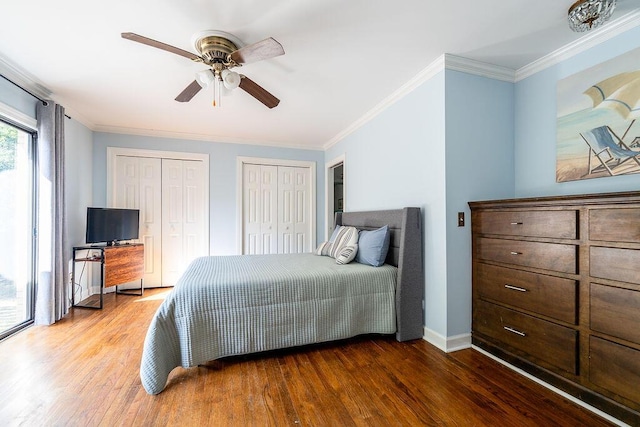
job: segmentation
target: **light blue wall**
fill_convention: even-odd
[[[33,118],[36,118],[36,107],[37,99],[28,94],[24,91],[3,78],[0,78],[0,102],[1,102]]]
[[[556,142],[556,83],[562,79],[640,46],[640,26],[626,32],[516,83],[515,94],[515,186],[516,196],[521,197],[610,192],[636,190],[640,189],[640,174],[592,179],[560,183],[555,182]]]
[[[316,162],[316,187],[317,235],[322,236],[324,232],[324,157],[323,151],[280,148],[262,146],[199,141],[105,133],[94,133],[93,168],[93,205],[98,206],[106,205],[107,147],[120,147],[150,150],[202,153],[209,155],[210,181],[210,254],[215,255],[228,255],[237,253],[236,246],[237,239],[236,232],[236,203],[236,162],[238,156],[310,161]]]
[[[489,198],[514,197],[513,144],[513,84],[445,69],[327,151],[325,158],[329,160],[345,153],[346,210],[393,209],[405,206],[418,206],[422,208],[425,227],[425,325],[429,331],[444,337],[469,333],[471,322],[471,242],[468,201]],[[467,227],[457,228],[457,212],[466,212]]]
[[[439,73],[328,150],[324,156],[327,161],[345,154],[345,209],[350,211],[384,209],[395,209],[407,206],[421,207],[423,215],[425,258],[425,325],[443,335],[446,331],[446,232],[445,223],[446,205],[445,160],[444,71]]]
[[[446,224],[446,290],[447,322],[446,337],[469,333],[471,329],[471,227],[469,201],[490,199],[509,198],[514,196],[513,142],[514,136],[513,114],[514,102],[514,84],[451,70],[446,70],[445,92],[446,144],[446,219],[442,224]],[[465,212],[465,227],[457,227],[457,212]]]
[[[77,121],[72,119],[65,119],[65,174],[66,202],[65,211],[69,244],[75,246],[85,244],[86,217],[86,207],[92,205],[92,187],[91,183],[93,178],[92,164],[93,158],[93,132]]]

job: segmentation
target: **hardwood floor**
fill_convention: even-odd
[[[143,297],[108,294],[102,311],[75,309],[62,321],[50,327],[33,327],[0,343],[0,425],[94,426],[133,425],[268,425],[335,426],[438,425],[465,426],[502,425],[525,426],[601,426],[610,424],[599,417],[471,349],[445,354],[423,340],[400,344],[390,337],[368,336],[345,341],[210,362],[206,367],[173,370],[165,391],[156,396],[147,395],[139,382],[139,366],[145,333],[150,320],[167,290],[146,290]]]

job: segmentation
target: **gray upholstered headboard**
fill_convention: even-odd
[[[423,337],[424,329],[423,303],[424,295],[424,285],[422,228],[420,208],[412,207],[396,210],[371,211],[336,213],[335,224],[353,226],[359,229],[375,229],[388,224],[391,231],[390,249],[385,262],[398,267],[396,295],[396,305],[397,327],[396,337],[398,341],[406,341]]]

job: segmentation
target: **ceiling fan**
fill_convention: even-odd
[[[213,83],[214,89],[213,106],[220,106],[220,95],[223,90],[232,90],[239,87],[269,108],[273,108],[279,104],[280,100],[249,78],[232,70],[245,64],[279,56],[285,53],[281,44],[271,37],[253,44],[244,46],[238,38],[226,32],[210,30],[195,34],[193,38],[194,46],[199,55],[131,32],[125,32],[121,34],[123,38],[173,53],[188,58],[195,62],[206,64],[210,68],[196,73],[196,79],[183,90],[174,100],[181,102],[188,102],[203,88]]]

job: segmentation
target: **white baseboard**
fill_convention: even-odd
[[[629,427],[627,424],[596,408],[586,403],[546,382],[511,364],[472,344],[471,348],[481,353],[498,362],[524,376],[554,392],[584,408],[604,418],[615,425]]]
[[[469,348],[471,347],[471,334],[469,333],[449,337],[445,337],[428,328],[424,327],[424,339],[441,350],[447,353]]]

